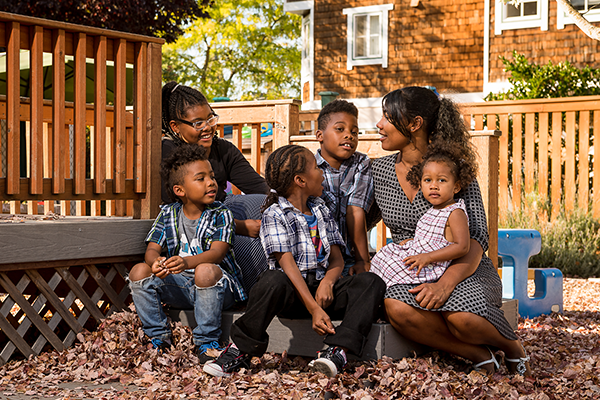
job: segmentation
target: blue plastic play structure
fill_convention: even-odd
[[[549,314],[553,312],[563,312],[563,276],[560,270],[553,268],[534,268],[535,274],[534,280],[535,284],[535,292],[533,297],[529,297],[527,293],[528,263],[530,257],[539,253],[541,249],[541,235],[537,230],[525,229],[498,229],[498,255],[502,257],[503,265],[502,272],[503,298],[518,300],[519,313],[522,317],[531,318],[544,314]]]

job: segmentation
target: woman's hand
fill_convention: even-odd
[[[409,292],[415,295],[415,299],[420,306],[429,310],[439,308],[445,304],[452,291],[447,289],[444,285],[437,282],[433,283],[424,283],[416,287],[408,290]]]
[[[456,285],[474,273],[480,263],[483,252],[482,248],[476,240],[470,238],[470,248],[468,254],[452,262],[438,281],[433,283],[424,283],[408,291],[416,295],[415,299],[421,307],[428,309],[440,308],[447,300],[450,296]]]
[[[256,239],[259,235],[261,220],[246,219],[248,220],[235,220],[235,227],[236,225],[235,233],[238,235],[248,236]]]

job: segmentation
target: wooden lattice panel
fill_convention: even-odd
[[[104,318],[111,313],[125,307],[130,292],[125,280],[128,270],[122,262],[112,264],[90,264],[79,266],[32,269],[0,272],[0,364],[4,364],[12,358],[35,355],[47,349],[62,350],[72,345],[78,333],[84,329],[92,329]]]

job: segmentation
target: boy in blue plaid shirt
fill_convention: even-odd
[[[221,349],[218,342],[221,332],[221,314],[223,309],[228,309],[236,302],[246,300],[246,295],[243,289],[241,271],[235,261],[232,249],[234,230],[233,216],[229,210],[215,199],[217,190],[214,174],[204,148],[194,144],[183,144],[161,163],[161,174],[174,203],[163,206],[146,238],[147,246],[145,262],[134,265],[129,275],[132,296],[145,333],[150,339],[154,347],[161,351],[169,349],[171,345],[171,333],[162,302],[177,308],[193,309],[197,325],[193,330],[193,339],[196,353],[201,363],[213,359]],[[162,256],[164,250],[167,254],[166,258]]]
[[[366,215],[374,201],[374,194],[371,162],[367,155],[356,151],[358,144],[358,109],[351,103],[344,100],[334,100],[323,107],[317,119],[318,125],[316,137],[320,144],[320,148],[315,155],[317,164],[324,174],[323,189],[322,197],[325,201],[332,216],[338,224],[340,232],[346,244],[343,254],[345,263],[344,275],[364,272],[370,270],[370,261],[368,248],[366,224]]]

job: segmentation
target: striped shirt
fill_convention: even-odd
[[[345,243],[349,244],[349,237],[346,219],[346,211],[348,206],[354,206],[362,208],[367,214],[374,200],[374,190],[371,166],[371,161],[366,154],[356,152],[342,163],[339,170],[334,169],[321,155],[321,151],[319,148],[315,155],[317,164],[323,171],[324,180],[323,183],[323,193],[321,197],[326,203],[329,209],[330,213],[337,223],[341,234]],[[351,251],[351,246],[346,246],[344,256],[346,262],[355,261]]]
[[[232,284],[236,301],[244,301],[247,297],[242,285],[242,272],[235,260],[233,251],[234,225],[233,214],[222,203],[215,201],[214,203],[206,205],[205,209],[198,221],[196,229],[197,247],[191,246],[189,250],[193,256],[209,250],[214,241],[220,241],[228,243],[230,247],[220,266]],[[168,258],[179,254],[180,249],[178,219],[179,212],[183,212],[181,203],[172,203],[161,206],[161,210],[146,238],[146,243],[153,242],[161,246],[163,250],[166,248]]]
[[[329,265],[329,258],[332,245],[339,245],[342,251],[345,245],[334,220],[330,217],[328,209],[322,199],[310,197],[308,203],[312,213],[316,216],[319,234],[321,241],[324,258],[320,262],[312,240],[308,224],[301,211],[296,208],[284,197],[279,197],[279,202],[271,205],[263,214],[260,230],[260,236],[267,258],[270,269],[282,269],[277,263],[274,253],[280,253],[291,252],[294,259],[303,277],[306,278],[308,271],[316,271],[316,278],[319,280],[323,278]]]

